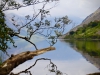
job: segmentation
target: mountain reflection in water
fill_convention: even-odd
[[[100,72],[95,66],[87,61],[86,60],[82,55],[86,52],[79,51],[78,48],[75,46],[79,45],[75,43],[75,42],[68,41],[64,42],[66,41],[61,41],[57,40],[59,41],[53,46],[57,49],[56,50],[45,53],[41,55],[35,57],[35,58],[20,65],[15,69],[14,68],[13,72],[18,73],[20,71],[24,70],[30,66],[34,64],[35,60],[39,58],[47,58],[51,59],[53,63],[57,65],[58,69],[59,70],[69,75],[84,75],[96,72]],[[49,61],[39,61],[36,65],[36,66],[31,69],[32,74],[35,75],[56,75],[51,73],[50,73],[47,68],[46,68],[49,63]],[[9,54],[16,54],[29,50],[33,51],[34,49],[35,51],[34,46],[30,45],[30,44],[20,40],[18,42],[18,39],[16,44],[18,47],[14,49],[15,48],[13,48],[9,50],[8,51]],[[43,40],[44,41],[37,42],[36,44],[38,48],[39,49],[44,48],[49,46],[47,42]],[[7,59],[8,58],[4,56],[3,59]],[[81,49],[81,46],[78,47],[80,48],[79,49]],[[90,56],[89,54],[88,53],[86,54]],[[22,74],[20,75],[24,75],[26,74]],[[88,57],[90,58],[92,57]],[[80,45],[80,42],[79,44]]]
[[[69,42],[71,47],[75,49],[76,51],[80,52],[83,56],[84,57],[85,57],[87,61],[88,61],[94,65],[98,68],[99,68],[100,71],[100,41],[95,40],[93,41],[88,41],[76,40],[70,41],[66,40],[66,42]]]

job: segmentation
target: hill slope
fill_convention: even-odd
[[[82,23],[71,30],[70,32],[66,33],[66,37],[65,38],[69,39],[69,38],[73,37],[71,38],[81,39],[85,39],[83,38],[90,39],[100,39],[100,6],[95,12],[89,15],[89,16],[84,19]]]
[[[72,29],[72,31],[76,31],[78,29],[76,28],[83,27],[84,24],[87,24],[91,22],[91,21],[100,20],[100,6],[96,11],[85,18],[81,24]]]

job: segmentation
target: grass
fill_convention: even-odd
[[[100,31],[100,21],[93,21],[95,22],[91,22],[87,25],[86,25],[83,27],[78,28],[76,31],[70,31],[74,33],[72,34],[70,34],[65,37],[65,39],[100,39],[100,34],[97,34],[98,31]]]

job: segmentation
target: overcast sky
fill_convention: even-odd
[[[50,10],[50,14],[51,14],[50,18],[57,17],[61,17],[67,15],[73,22],[74,23],[76,24],[74,25],[79,25],[82,21],[83,20],[89,15],[95,11],[100,7],[100,0],[60,0],[57,4],[57,6]],[[17,10],[6,12],[7,13],[14,13],[18,15],[23,17],[24,16],[29,15],[27,14],[32,15],[33,15],[34,11],[34,9],[32,9],[35,7],[36,8],[36,9],[41,8],[42,5],[41,4],[39,5],[34,6],[34,7],[33,6],[30,6],[26,8],[22,8],[17,11]],[[53,4],[51,3],[46,6],[46,8],[49,8],[53,6],[54,5],[54,1]],[[65,30],[69,31],[72,27],[73,26],[67,26],[67,29]],[[37,14],[37,11],[36,12]]]
[[[92,13],[97,9],[100,7],[100,0],[60,0],[55,8],[51,9],[50,13],[52,17],[53,15],[55,17],[56,16],[60,17],[58,16],[62,17],[61,16],[69,15],[67,16],[71,17],[71,19],[73,19],[74,21],[75,17],[83,20],[85,17]],[[33,6],[29,6],[31,7],[24,8],[17,11],[12,11],[18,15],[23,16],[28,14],[32,14],[33,12]],[[48,8],[53,6],[53,4],[48,4],[46,7]],[[35,6],[35,8],[37,8],[41,6],[42,5],[39,5]],[[11,10],[10,12],[12,12]]]

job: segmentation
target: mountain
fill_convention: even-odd
[[[89,36],[90,39],[90,36],[92,36],[94,37],[94,34],[96,37],[95,33],[98,35],[100,35],[100,6],[96,11],[88,16],[83,20],[81,24],[72,29],[67,33],[64,35],[63,36],[63,37],[67,36],[68,39],[70,34],[72,36],[73,34],[73,38],[75,36],[77,38],[81,38],[82,36],[83,39],[83,35],[84,35]],[[80,35],[81,37],[79,37]],[[91,31],[92,31],[92,32],[91,33]],[[77,33],[79,34],[76,34]],[[87,35],[86,34],[87,32]],[[90,34],[91,34],[92,35],[90,35]],[[79,35],[79,36],[78,37],[78,35]]]
[[[77,26],[71,30],[72,32],[72,30],[75,31],[80,27],[83,27],[84,24],[87,24],[91,22],[92,21],[99,20],[100,22],[100,6],[96,11],[85,18],[80,25]]]
[[[100,20],[100,6],[96,11],[88,16],[83,20],[82,24],[87,24],[92,21],[99,20]]]

